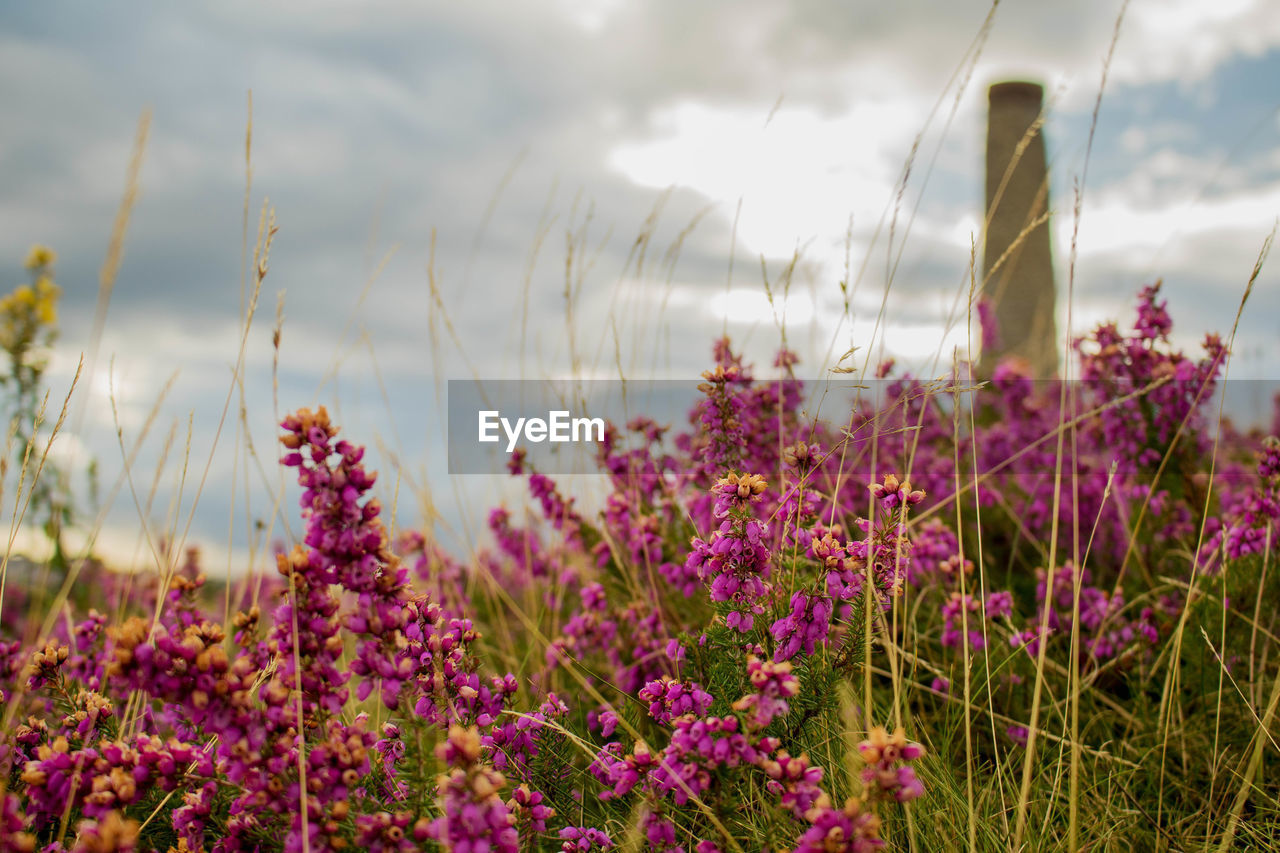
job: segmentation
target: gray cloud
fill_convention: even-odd
[[[833,210],[856,209],[854,272],[871,252],[855,320],[873,320],[884,284],[886,235],[871,239],[913,140],[988,11],[982,2],[916,4],[914,14],[888,4],[767,3],[459,4],[438,8],[381,0],[373,3],[168,5],[5,7],[0,86],[8,118],[0,127],[0,224],[7,235],[0,260],[15,278],[28,243],[49,242],[61,252],[57,276],[65,291],[62,343],[53,378],[64,385],[88,336],[102,260],[139,111],[154,108],[152,138],[102,351],[148,384],[183,370],[160,422],[195,414],[194,456],[211,446],[238,343],[246,90],[254,92],[252,233],[263,196],[270,197],[280,227],[247,356],[248,408],[255,445],[268,464],[273,457],[270,329],[278,290],[287,292],[279,391],[282,408],[339,400],[349,435],[399,439],[409,470],[441,455],[433,380],[470,371],[446,333],[427,288],[428,242],[434,228],[439,288],[471,366],[490,377],[562,372],[568,368],[564,291],[566,232],[586,222],[590,267],[577,302],[578,351],[598,370],[614,370],[614,333],[626,369],[696,373],[724,324],[705,307],[726,287],[735,201],[682,187],[665,201],[636,290],[635,242],[662,189],[634,184],[609,161],[621,146],[648,146],[681,131],[663,124],[681,103],[743,117],[760,130],[781,95],[780,124],[798,113],[837,123],[864,106],[892,105],[904,120],[842,131],[882,196],[824,200]],[[1123,33],[1086,190],[1091,204],[1121,194],[1137,213],[1185,199],[1232,197],[1278,180],[1274,124],[1239,151],[1232,136],[1267,108],[1261,88],[1247,97],[1222,88],[1242,61],[1276,67],[1278,35],[1247,12],[1238,21],[1191,24],[1181,5],[1160,19],[1156,4],[1136,3]],[[948,137],[938,137],[953,98],[947,93],[915,163],[897,227],[905,227],[936,144],[940,153],[890,296],[890,318],[899,323],[935,322],[966,274],[965,219],[977,219],[984,83],[1005,73],[1032,73],[1048,81],[1055,106],[1049,129],[1059,220],[1068,220],[1094,93],[1119,4],[1094,2],[1059,7],[1003,6]],[[1164,258],[1177,264],[1167,284],[1175,319],[1226,326],[1235,310],[1223,301],[1245,278],[1269,220],[1177,241]],[[1152,248],[1091,253],[1085,244],[1076,289],[1082,304],[1122,304],[1160,256]],[[794,286],[831,307],[846,211],[816,237]],[[224,433],[196,525],[199,535],[225,541],[235,432]],[[1274,364],[1271,292],[1262,287],[1241,334],[1261,346],[1257,369]],[[108,467],[119,458],[104,398],[96,390],[84,442]],[[733,268],[737,286],[759,287],[760,258],[740,234]],[[777,343],[766,322],[729,327],[761,361]],[[816,320],[792,340],[821,357],[830,331]],[[678,264],[668,269],[662,254],[708,204],[713,208],[683,240]],[[122,407],[139,422],[156,388],[137,388]],[[361,304],[360,293],[377,261],[399,246]],[[315,392],[338,352],[344,353],[339,381]],[[112,521],[126,527],[133,509],[123,506]],[[770,257],[769,274],[776,277],[787,258]],[[383,405],[379,379],[393,400],[390,414]],[[768,200],[745,199],[753,216]],[[1174,62],[1181,37],[1188,61]]]

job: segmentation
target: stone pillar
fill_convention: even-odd
[[[1023,141],[1040,115],[1044,91],[1038,83],[1006,82],[993,85],[989,91],[989,117],[986,154],[986,202],[987,220],[982,269],[985,295],[994,310],[1000,342],[995,352],[982,352],[979,373],[988,377],[997,359],[1007,355],[1021,356],[1030,363],[1033,379],[1056,378],[1059,358],[1055,316],[1055,288],[1048,221],[1041,223],[1017,241],[1021,233],[1048,209],[1048,176],[1043,135],[1039,130]],[[993,273],[993,268],[1007,252],[1007,257]],[[1013,162],[1021,145],[1021,155]]]

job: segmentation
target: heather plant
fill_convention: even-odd
[[[213,596],[194,548],[164,574],[117,574],[89,561],[84,599],[6,626],[0,641],[0,849],[209,851],[458,850],[866,851],[888,849],[1032,849],[1213,846],[1263,849],[1277,837],[1274,725],[1280,697],[1272,603],[1280,593],[1271,559],[1280,513],[1280,439],[1214,423],[1212,403],[1229,351],[1212,335],[1197,356],[1177,351],[1158,285],[1141,290],[1132,321],[1106,323],[1073,342],[1082,380],[1068,386],[1033,382],[1019,362],[999,362],[983,387],[963,363],[936,382],[897,372],[889,362],[825,419],[808,417],[797,355],[783,349],[764,378],[724,339],[714,342],[696,403],[679,424],[639,417],[608,427],[595,460],[608,493],[589,504],[516,451],[507,470],[528,489],[526,505],[493,507],[472,558],[450,553],[428,528],[390,533],[364,449],[321,408],[296,410],[279,423],[280,466],[296,480],[303,531],[296,544],[278,549],[274,578],[246,576]],[[38,345],[47,344],[56,290],[38,284],[53,259],[41,254],[36,286],[2,304],[29,377],[39,380]]]

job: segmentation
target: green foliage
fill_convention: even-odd
[[[51,564],[56,570],[66,570],[67,558],[63,545],[63,531],[74,522],[69,477],[58,466],[42,458],[45,449],[37,439],[41,426],[49,417],[42,394],[44,377],[48,364],[48,353],[57,338],[57,305],[61,291],[52,278],[57,255],[45,246],[33,246],[24,264],[32,280],[0,299],[0,348],[7,357],[7,373],[0,373],[0,385],[8,395],[5,401],[18,471],[29,493],[28,517],[36,522],[53,545]]]

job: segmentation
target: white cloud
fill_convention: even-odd
[[[624,0],[560,0],[561,11],[571,22],[586,32],[594,34],[603,30],[613,16],[618,12]]]
[[[775,323],[782,324],[804,325],[813,319],[815,311],[814,299],[807,293],[776,294],[772,300],[763,290],[751,290],[737,288],[715,294],[709,302],[708,309],[715,318],[734,324],[750,325]]]
[[[1170,0],[1166,2],[1133,3],[1121,46],[1117,53],[1114,69],[1117,81],[1129,83],[1145,83],[1172,80],[1187,84],[1202,80],[1225,61],[1241,55],[1255,57],[1280,44],[1280,16],[1270,0]]]
[[[825,116],[810,108],[728,108],[689,101],[660,111],[653,118],[655,139],[618,145],[609,156],[610,165],[635,183],[658,189],[673,185],[691,188],[717,203],[719,215],[729,223],[738,215],[737,235],[748,253],[783,258],[815,237],[824,249],[831,243],[833,228],[840,237],[851,214],[859,222],[875,221],[889,201],[897,177],[890,164],[908,145],[921,118],[908,104],[868,101],[839,116]]]
[[[1197,201],[1193,199],[1182,205],[1165,205],[1151,207],[1135,201],[1124,190],[1099,193],[1096,201],[1088,201],[1081,217],[1079,243],[1082,255],[1129,254],[1137,266],[1149,261],[1155,251],[1167,246],[1230,232],[1257,234],[1260,240],[1280,213],[1280,182],[1225,196]],[[1058,246],[1069,246],[1072,225],[1070,215],[1058,218]],[[1184,253],[1177,253],[1165,259],[1172,267],[1190,261]]]

